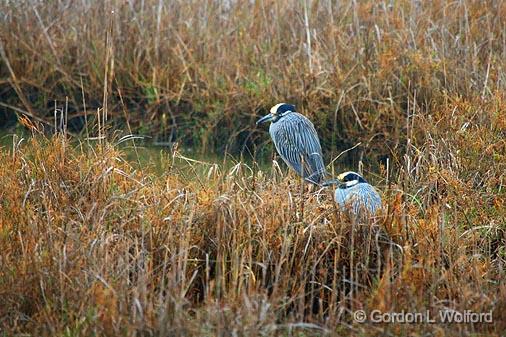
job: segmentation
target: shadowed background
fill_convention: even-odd
[[[355,334],[442,335],[504,334],[506,300],[506,100],[506,1],[181,1],[90,1],[0,1],[0,124],[6,134],[16,133],[0,151],[0,329],[8,334],[79,336],[102,335],[252,335],[306,336]],[[284,175],[276,163],[262,167],[257,161],[271,158],[274,151],[265,128],[255,128],[255,121],[275,103],[290,102],[313,121],[321,139],[327,164],[340,152],[361,143],[335,162],[340,168],[361,169],[381,193],[385,209],[369,224],[355,224],[337,211],[328,191],[309,194],[293,175]],[[355,309],[386,312],[493,311],[493,324],[358,324],[351,317]],[[147,136],[146,144],[170,145],[153,160],[141,161],[136,149],[125,154],[118,139],[127,133]],[[219,164],[189,158],[188,152],[214,157]],[[23,141],[19,136],[28,129],[37,136]],[[225,153],[245,159],[238,163]],[[38,136],[55,134],[51,139]]]
[[[70,130],[83,134],[86,116],[92,125],[98,108],[105,109],[110,127],[151,136],[155,142],[168,143],[175,141],[204,152],[252,152],[255,146],[267,142],[267,135],[255,130],[254,121],[271,106],[280,101],[292,102],[315,123],[328,161],[342,150],[362,141],[350,158],[376,160],[405,151],[407,138],[422,142],[426,135],[426,125],[415,119],[430,116],[436,120],[452,111],[454,102],[479,102],[502,97],[505,89],[506,35],[505,22],[506,6],[503,2],[391,1],[165,1],[144,0],[140,1],[21,1],[0,3],[0,37],[3,49],[0,73],[1,122],[15,118],[12,106],[37,116],[53,126],[54,109],[67,106]]]

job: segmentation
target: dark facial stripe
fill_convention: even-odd
[[[343,180],[345,182],[356,180],[359,182],[357,183],[367,183],[367,181],[361,176],[360,175],[353,172],[350,173],[348,173],[345,177],[344,175]]]
[[[277,108],[277,112],[278,114],[282,114],[288,111],[295,112],[296,112],[295,107],[295,106],[288,104],[282,104]]]

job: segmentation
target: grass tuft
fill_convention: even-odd
[[[375,220],[359,224],[337,211],[329,190],[313,192],[300,190],[300,181],[277,171],[274,165],[270,171],[255,170],[243,163],[225,166],[191,160],[176,152],[161,159],[166,170],[160,175],[153,167],[139,168],[125,159],[125,154],[105,141],[99,148],[71,145],[61,135],[50,139],[33,137],[24,146],[0,152],[0,201],[0,259],[0,313],[2,329],[10,333],[32,333],[38,335],[130,335],[135,334],[220,335],[230,331],[243,335],[273,334],[282,335],[296,331],[311,335],[341,331],[364,335],[372,328],[386,329],[394,333],[437,332],[471,333],[501,331],[504,321],[502,314],[504,286],[504,186],[500,183],[505,171],[490,165],[470,176],[460,161],[462,153],[453,153],[448,139],[434,138],[404,158],[406,167],[390,177],[389,186],[381,179],[376,182],[382,191],[385,208]],[[429,310],[435,317],[443,309],[494,313],[494,323],[453,325],[440,324],[388,325],[353,322],[352,311],[359,310],[390,312]],[[493,154],[485,160],[495,161]]]

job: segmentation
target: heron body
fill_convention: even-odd
[[[335,189],[335,200],[341,209],[349,211],[355,215],[374,215],[381,207],[382,203],[381,198],[375,188],[368,183],[364,178],[357,173],[353,172],[346,172],[338,176],[338,179],[344,182]]]
[[[296,112],[294,106],[284,103],[280,103],[271,108],[270,113],[259,120],[257,124],[270,120],[272,122],[270,126],[269,131],[272,140],[278,153],[288,166],[307,181],[319,185],[324,181],[326,172],[323,160],[321,147],[317,133],[311,121],[306,117]]]

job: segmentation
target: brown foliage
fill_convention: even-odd
[[[380,155],[389,155],[388,150],[405,150],[406,134],[406,118],[410,113],[436,116],[451,105],[448,99],[478,100],[503,95],[505,88],[505,4],[501,1],[399,1],[391,2],[359,1],[237,1],[108,1],[81,1],[70,5],[65,1],[36,2],[30,1],[5,2],[0,5],[0,33],[4,62],[0,64],[0,96],[9,107],[15,106],[35,115],[52,125],[54,106],[62,107],[68,97],[70,126],[77,130],[82,129],[85,112],[92,118],[97,108],[103,108],[114,123],[138,132],[150,134],[163,141],[177,140],[205,151],[226,149],[236,153],[263,141],[263,135],[252,131],[256,118],[273,104],[282,101],[292,102],[315,122],[330,157],[361,140],[365,157],[373,160]],[[2,105],[6,114],[12,109]],[[413,136],[420,136],[417,127]]]
[[[505,324],[506,190],[505,14],[506,6],[502,1],[338,1],[158,1],[56,1],[5,1],[0,4],[0,120],[16,111],[19,123],[36,135],[26,144],[17,142],[0,152],[0,329],[8,334],[84,336],[93,335],[301,335],[337,334],[469,335],[475,333],[504,334]],[[265,151],[266,136],[252,129],[257,116],[278,101],[290,101],[313,120],[320,135],[327,161],[340,151],[360,141],[363,145],[351,155],[365,162],[366,175],[382,192],[384,211],[370,223],[354,223],[335,210],[329,191],[305,192],[297,179],[283,175],[276,164],[269,170],[240,162],[231,167],[183,160],[177,151],[161,160],[164,173],[128,162],[124,153],[106,137],[112,128],[156,135],[161,142],[177,140],[206,152],[210,149],[241,151],[246,147]],[[378,324],[353,322],[351,314],[356,309],[417,312],[450,309],[494,313],[493,324]],[[62,127],[100,137],[97,145],[71,143],[61,134],[46,140],[38,134]],[[60,116],[66,111],[69,123],[57,124]],[[376,171],[376,158],[387,158]]]
[[[496,206],[504,203],[504,186],[496,184],[504,179],[504,162],[492,167],[482,160],[494,161],[494,154],[481,160],[486,169],[469,172],[460,165],[466,149],[462,144],[460,153],[452,152],[461,137],[455,133],[455,138],[435,139],[421,147],[390,177],[390,187],[377,180],[385,202],[383,213],[370,223],[355,223],[336,211],[328,190],[317,192],[301,191],[300,180],[279,176],[275,167],[269,174],[239,163],[227,171],[215,164],[190,164],[181,170],[205,172],[189,181],[179,173],[177,152],[167,159],[167,170],[159,177],[148,167],[140,171],[124,160],[121,152],[106,143],[98,147],[72,146],[61,136],[48,140],[33,138],[26,145],[0,153],[0,230],[0,315],[4,331],[42,335],[104,335],[163,334],[189,335],[238,333],[244,335],[283,334],[290,330],[304,330],[306,334],[345,331],[359,333],[381,329],[398,333],[404,332],[441,331],[461,333],[500,331],[504,269],[504,208]],[[354,310],[393,312],[429,310],[435,314],[445,308],[495,313],[495,323],[448,325],[440,324],[390,325],[354,323],[350,314]],[[453,155],[457,162],[453,167],[447,163]],[[483,180],[475,181],[477,173]]]

